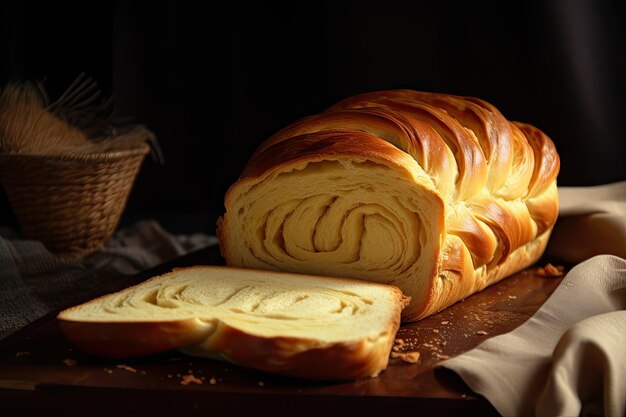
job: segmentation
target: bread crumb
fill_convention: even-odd
[[[401,346],[405,344],[405,341],[402,339],[398,338],[394,340],[394,343],[399,345]]]
[[[395,344],[392,348],[393,351],[398,351],[402,348],[400,346],[396,345]]]
[[[480,330],[475,333],[478,335],[488,335],[488,332],[487,332],[483,330]]]
[[[194,383],[200,385],[203,383],[202,380],[196,377],[192,374],[187,374],[182,377],[182,381],[179,383],[182,385],[188,386],[190,383]]]
[[[117,368],[125,370],[131,372],[135,373],[138,371],[134,368],[123,364],[118,364],[120,365],[116,365]]]
[[[435,333],[439,333],[439,330],[437,329],[432,329],[432,332]]]
[[[406,362],[411,363],[413,364],[418,362],[420,357],[420,352],[416,351],[412,351],[414,352],[402,352],[404,353],[393,352],[391,353],[391,357],[395,359],[400,359]]]
[[[543,267],[538,268],[537,273],[537,275],[544,277],[558,277],[563,275],[564,267],[560,265],[559,266],[555,266],[550,263],[549,263]]]
[[[449,324],[449,321],[443,321],[442,320],[441,325],[445,325]]]
[[[517,299],[517,296],[511,295],[509,295],[508,298],[511,299]]]
[[[263,381],[259,381],[258,384],[259,386],[263,387],[265,385]]]
[[[26,351],[18,351],[17,353],[16,351],[15,357],[30,356],[31,354],[30,352]]]
[[[215,377],[211,377],[209,381],[209,382],[211,385],[215,385],[217,382],[217,381]]]
[[[63,364],[65,364],[67,366],[72,367],[76,365],[77,363],[78,362],[74,359],[69,358],[64,360],[63,359]]]
[[[437,352],[436,357],[441,360],[449,359],[450,357],[451,356],[444,354],[438,353]]]
[[[109,369],[108,369],[105,371],[109,374],[112,374],[113,372],[113,370]]]

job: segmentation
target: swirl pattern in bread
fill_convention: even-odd
[[[294,377],[325,380],[347,380],[376,375],[386,367],[396,332],[400,324],[401,309],[409,302],[398,288],[361,281],[225,267],[199,267],[179,269],[118,292],[63,311],[58,316],[64,334],[81,350],[95,355],[113,358],[124,358],[177,349],[191,355],[223,359],[252,368]]]
[[[403,312],[403,320],[414,321],[434,313],[535,262],[542,254],[558,213],[557,177],[560,161],[553,142],[537,128],[527,124],[509,121],[492,105],[476,98],[402,90],[367,93],[341,101],[323,113],[303,119],[278,132],[259,147],[225,198],[226,211],[219,222],[218,233],[222,252],[229,265],[356,278],[396,285],[411,297],[411,304]]]

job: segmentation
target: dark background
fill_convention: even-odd
[[[346,1],[229,3],[197,2],[205,6],[172,1],[143,3],[123,2],[61,4],[57,2],[4,2],[1,11],[1,82],[13,79],[45,79],[51,95],[60,94],[81,71],[96,78],[105,95],[114,94],[117,114],[131,117],[155,131],[165,156],[163,166],[149,159],[145,160],[125,211],[123,225],[143,217],[155,218],[175,232],[212,232],[228,186],[235,181],[255,147],[272,133],[296,119],[320,111],[346,96],[374,90],[405,88],[480,97],[497,106],[507,118],[537,125],[555,141],[563,163],[558,184],[583,186],[625,180],[626,135],[622,128],[622,114],[626,108],[626,28],[622,23],[626,15],[623,1],[548,0],[501,2]],[[16,224],[4,196],[0,195],[0,226]]]

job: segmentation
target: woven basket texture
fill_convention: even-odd
[[[0,154],[0,179],[24,237],[41,241],[51,252],[68,257],[82,257],[92,253],[103,247],[116,229],[138,172],[150,147],[146,146],[137,149],[116,151],[107,153],[64,156],[17,154]]]

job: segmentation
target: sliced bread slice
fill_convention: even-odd
[[[409,301],[397,287],[364,281],[229,267],[198,266],[175,270],[119,292],[101,297],[61,312],[58,316],[65,336],[84,352],[110,358],[124,358],[177,349],[191,355],[220,358],[251,368],[300,378],[330,380],[347,380],[376,375],[386,367],[392,344],[400,322],[400,313]]]

